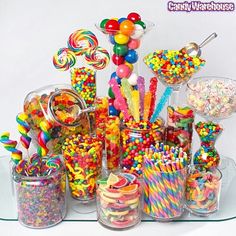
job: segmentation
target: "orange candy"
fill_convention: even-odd
[[[133,34],[135,27],[134,23],[132,21],[128,20],[124,20],[122,23],[121,21],[120,28],[121,33],[129,36],[129,35]]]

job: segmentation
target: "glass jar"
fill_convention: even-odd
[[[66,167],[69,185],[71,196],[75,199],[83,203],[87,203],[94,200],[96,192],[96,179],[100,176],[102,168],[102,157],[103,145],[101,141],[97,138],[92,136],[86,135],[72,135],[66,139],[62,148],[63,152],[63,155]]]
[[[57,224],[62,221],[65,216],[66,212],[66,176],[65,169],[62,164],[57,171],[45,176],[27,176],[17,173],[15,167],[13,167],[12,174],[13,179],[15,184],[17,204],[18,218],[19,222],[23,225],[32,228],[45,228],[50,227]]]
[[[115,175],[111,173],[108,178],[104,178],[97,181],[97,212],[98,222],[104,226],[113,229],[126,229],[134,226],[141,221],[141,201],[142,189],[140,183],[134,175],[127,173],[122,173]]]
[[[222,173],[218,168],[214,167],[208,168],[204,165],[194,165],[189,168],[186,185],[186,206],[189,211],[193,214],[201,216],[207,216],[215,212],[219,209],[219,202],[221,185]]]
[[[90,132],[90,121],[87,113],[81,113],[77,118],[77,108],[83,109],[87,108],[83,100],[77,93],[72,90],[70,85],[62,85],[50,85],[36,90],[29,93],[26,97],[24,103],[24,111],[29,117],[27,121],[29,124],[33,133],[33,135],[37,140],[37,136],[40,131],[40,127],[39,126],[41,122],[47,120],[53,125],[49,132],[51,139],[48,144],[48,147],[51,153],[57,154],[61,153],[61,148],[66,136],[76,133],[80,133],[85,134]],[[70,102],[76,105],[76,107],[66,107]],[[75,125],[71,123],[76,121]],[[76,117],[72,117],[73,113]],[[69,116],[66,114],[70,114]]]
[[[143,175],[144,183],[143,187],[144,195],[144,205],[143,209],[146,214],[160,221],[170,221],[181,216],[184,212],[185,190],[186,179],[187,171],[187,167],[179,169],[174,170],[163,170],[157,171],[155,167],[146,157],[144,163]]]
[[[135,175],[141,177],[142,175],[142,169],[143,157],[145,153],[145,149],[150,147],[150,145],[154,145],[158,142],[162,142],[164,139],[164,121],[159,118],[156,122],[152,123],[142,122],[142,121],[138,123],[129,121],[123,124],[121,130],[121,146],[122,154],[121,167],[124,171]]]

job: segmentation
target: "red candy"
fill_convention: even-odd
[[[134,23],[141,20],[141,16],[137,13],[135,12],[131,12],[133,13],[128,13],[130,14],[126,17],[131,21],[134,22]]]
[[[118,65],[123,64],[124,60],[124,57],[114,54],[113,53],[112,60],[115,65]]]
[[[118,31],[120,26],[118,22],[118,21],[111,19],[112,20],[108,20],[105,25],[106,32],[112,34],[117,32],[115,31]]]

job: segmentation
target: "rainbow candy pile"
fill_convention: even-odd
[[[181,216],[184,210],[185,185],[187,170],[187,154],[183,152],[181,148],[176,147],[172,147],[160,143],[153,146],[145,153],[144,162],[143,174],[144,182],[144,188],[143,186],[144,194],[144,212],[154,218],[160,220],[170,220]]]

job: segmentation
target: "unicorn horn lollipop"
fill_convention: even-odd
[[[16,149],[17,141],[14,141],[9,139],[10,135],[9,132],[4,132],[0,137],[0,141],[3,145],[6,150],[10,152],[11,152],[11,157],[12,161],[16,164],[18,164],[21,159],[22,161],[22,152],[20,150]]]
[[[40,124],[40,128],[41,130],[38,135],[38,140],[39,146],[37,151],[39,156],[44,157],[42,156],[46,156],[49,150],[47,147],[47,143],[51,138],[49,131],[52,127],[52,125],[47,121],[42,121]]]
[[[20,140],[21,143],[24,148],[28,150],[30,145],[31,139],[28,134],[29,130],[30,132],[30,127],[28,123],[27,122],[28,117],[25,113],[21,113],[17,115],[16,120],[18,124],[18,130],[21,135]]]

